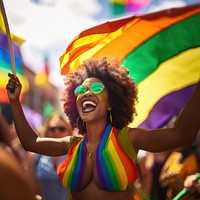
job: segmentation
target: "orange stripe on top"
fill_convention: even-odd
[[[65,170],[66,172],[66,166],[68,166],[71,162],[71,161],[73,158],[74,150],[75,152],[77,144],[81,141],[78,140],[71,148],[71,150],[69,152],[67,158],[69,159],[65,159],[58,167],[57,171],[59,178],[64,186],[66,186],[67,185],[66,180],[64,177],[66,176]]]
[[[97,52],[92,56],[97,57],[101,57],[102,55],[106,55],[109,57],[116,57],[123,58],[140,45],[148,39],[155,35],[156,34],[172,25],[177,23],[195,14],[199,13],[199,8],[194,9],[196,10],[191,10],[187,12],[182,15],[170,16],[164,16],[152,19],[138,18],[137,18],[130,22],[126,25],[126,29],[122,31],[121,35],[115,39],[110,43],[104,44],[104,46]],[[132,48],[127,48],[130,46]],[[121,48],[116,48],[116,47],[120,47]]]

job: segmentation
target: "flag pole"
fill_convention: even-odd
[[[12,42],[11,38],[10,31],[7,18],[3,2],[3,0],[0,0],[0,7],[2,14],[3,18],[6,31],[6,34],[8,41],[9,50],[11,63],[12,71],[13,74],[16,75],[16,68],[14,54],[12,46]]]

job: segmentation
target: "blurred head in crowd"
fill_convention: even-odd
[[[43,127],[41,128],[40,133],[42,137],[48,137],[59,138],[65,136],[72,135],[72,129],[69,122],[69,119],[63,115],[59,113],[52,113],[46,120],[44,123]]]

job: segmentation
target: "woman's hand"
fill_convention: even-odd
[[[8,76],[10,77],[6,86],[8,97],[10,101],[11,102],[15,100],[18,100],[20,95],[22,86],[18,78],[18,77],[13,74],[9,73]]]

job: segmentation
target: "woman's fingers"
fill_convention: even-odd
[[[11,78],[8,80],[7,86],[6,84],[6,89],[10,89],[18,87],[20,85],[20,81],[19,81],[18,77],[10,73],[7,75]]]
[[[18,97],[20,93],[21,89],[21,84],[17,76],[13,75],[15,74],[8,73],[9,79],[7,84],[6,87],[8,94],[8,96],[10,100],[12,99],[16,99],[16,97]]]

